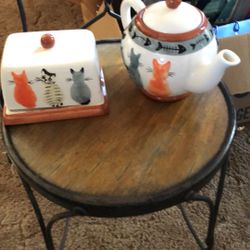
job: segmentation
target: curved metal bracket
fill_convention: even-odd
[[[92,24],[96,22],[107,14],[108,14],[116,19],[118,23],[120,30],[124,29],[122,27],[120,15],[114,12],[110,6],[112,3],[112,1],[108,0],[104,0],[104,8],[102,12],[85,24],[80,27],[82,29],[84,29],[88,27]],[[22,25],[22,28],[23,32],[27,32],[28,30],[26,16],[24,7],[23,2],[22,0],[16,0],[19,12]]]
[[[123,28],[122,29],[121,19],[120,15],[119,15],[113,11],[108,2],[113,2],[111,1],[104,0],[104,8],[102,12],[100,13],[95,17],[86,23],[80,28],[83,29],[84,29],[88,27],[102,18],[107,14],[108,14],[116,19],[118,23],[120,29],[122,30]]]

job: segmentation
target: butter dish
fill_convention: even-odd
[[[4,48],[1,66],[1,85],[5,107],[3,116],[5,124],[13,124],[30,123],[90,116],[101,115],[107,113],[107,95],[103,73],[99,61],[95,38],[90,30],[73,30],[41,31],[15,33],[8,36]]]

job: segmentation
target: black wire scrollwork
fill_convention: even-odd
[[[88,22],[84,24],[79,28],[84,29],[85,29],[89,27],[91,25],[96,22],[107,14],[108,14],[116,19],[118,23],[120,30],[123,30],[121,20],[121,16],[112,10],[112,5],[114,9],[117,10],[117,5],[111,0],[104,0],[104,8],[102,12],[98,14],[95,18],[92,19]],[[27,32],[28,30],[27,22],[26,19],[26,15],[24,7],[23,2],[22,0],[17,0],[17,4],[19,12],[22,25],[22,28],[23,32]]]

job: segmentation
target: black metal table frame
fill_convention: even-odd
[[[236,122],[235,111],[228,91],[224,84],[220,82],[219,87],[225,99],[228,110],[229,121],[224,141],[219,151],[211,161],[203,169],[202,173],[199,172],[188,181],[189,184],[177,189],[168,190],[168,194],[162,194],[161,200],[153,200],[148,204],[138,204],[129,206],[120,206],[118,205],[109,207],[101,206],[96,206],[77,202],[66,197],[61,197],[55,190],[51,191],[51,184],[43,180],[44,185],[40,185],[39,177],[29,169],[16,151],[11,140],[10,134],[8,132],[9,127],[2,124],[2,130],[4,142],[6,146],[7,151],[10,162],[14,164],[21,179],[29,199],[32,205],[43,235],[47,250],[54,250],[54,245],[52,235],[52,229],[54,224],[60,220],[66,219],[66,222],[63,235],[61,240],[59,249],[63,249],[66,239],[68,228],[69,218],[76,216],[116,217],[121,217],[141,215],[170,207],[176,205],[180,209],[184,219],[194,238],[198,245],[202,249],[212,249],[214,244],[214,233],[219,207],[221,201],[228,162],[228,157],[229,151],[236,129]],[[191,202],[198,201],[206,203],[209,209],[209,217],[207,229],[207,233],[205,241],[201,240],[194,229],[182,204],[184,202]],[[67,211],[54,215],[46,225],[38,203],[32,189],[37,191],[51,201],[67,209]],[[220,169],[220,176],[218,182],[215,199],[213,200],[209,197],[198,193],[200,189],[209,182]],[[105,8],[102,13],[81,28],[84,28],[103,17],[107,13],[119,20],[119,16],[111,10],[109,5],[105,0]],[[27,31],[25,15],[21,0],[17,0],[21,16],[24,31]],[[118,42],[120,40],[104,40],[97,43]]]

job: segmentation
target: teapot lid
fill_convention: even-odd
[[[180,0],[165,0],[152,4],[140,11],[136,17],[135,21],[138,28],[145,34],[152,37],[165,41],[184,41],[195,37],[204,31],[208,23],[207,19],[202,11],[195,7],[190,4],[183,2]]]

